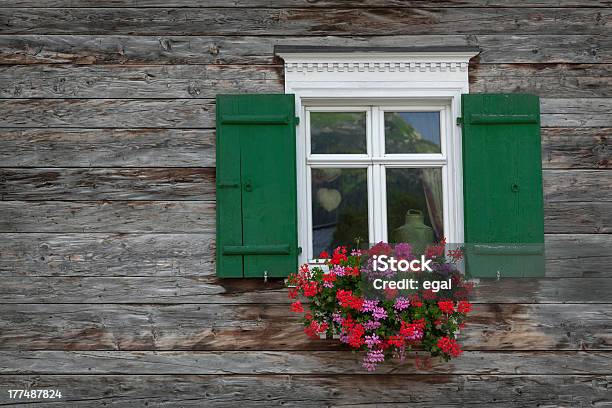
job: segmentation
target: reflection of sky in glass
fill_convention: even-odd
[[[439,116],[439,112],[400,112],[399,115],[417,131],[421,134],[424,139],[439,145],[440,143],[440,130],[439,126],[440,122]]]

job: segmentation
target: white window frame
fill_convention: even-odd
[[[285,93],[295,94],[296,112],[300,122],[297,127],[298,245],[302,248],[299,263],[316,261],[312,252],[312,207],[310,166],[329,167],[329,163],[336,163],[333,167],[366,167],[373,161],[369,158],[343,158],[338,155],[324,155],[309,156],[307,109],[352,109],[380,105],[385,110],[397,110],[394,108],[427,109],[433,107],[444,107],[441,132],[442,155],[378,155],[379,160],[397,160],[396,167],[437,167],[441,165],[443,169],[444,223],[444,232],[448,242],[463,243],[463,209],[461,143],[461,128],[456,123],[461,111],[461,94],[469,92],[467,69],[469,60],[479,52],[473,49],[459,49],[455,51],[405,52],[374,52],[370,51],[332,52],[306,52],[286,50],[277,53],[285,62]],[[368,208],[370,240],[386,236],[386,203],[381,191],[387,188],[380,162],[368,168]],[[368,117],[368,152],[381,153],[380,146],[373,146],[371,136],[372,118]],[[374,214],[377,210],[382,217],[382,223],[374,224]]]

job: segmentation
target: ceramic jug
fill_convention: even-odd
[[[396,243],[404,242],[412,245],[412,253],[415,255],[423,254],[428,245],[434,243],[434,233],[432,228],[424,224],[424,216],[421,210],[409,209],[406,214],[405,219],[405,224],[399,227],[392,232],[392,240]]]

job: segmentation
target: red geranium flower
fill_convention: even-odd
[[[452,356],[453,357],[457,357],[463,352],[460,347],[456,340],[447,337],[443,337],[438,340],[437,345],[443,352]]]
[[[294,312],[304,312],[304,310],[301,301],[297,301],[291,304],[291,311]]]
[[[329,257],[329,253],[327,251],[323,251],[319,254],[319,258],[322,259],[328,259]]]
[[[449,314],[454,312],[454,302],[452,301],[439,301],[437,302],[438,306],[443,313],[445,313]]]
[[[467,301],[460,301],[458,304],[458,305],[457,309],[459,313],[467,314],[467,313],[471,312],[472,308],[472,304]]]

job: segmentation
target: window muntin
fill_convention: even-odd
[[[417,103],[413,101],[406,105],[395,105],[373,104],[365,106],[306,106],[305,157],[307,185],[300,187],[306,189],[308,212],[307,217],[308,231],[306,255],[309,260],[317,258],[321,248],[327,250],[338,244],[354,245],[357,238],[360,243],[384,241],[391,242],[396,238],[393,232],[405,224],[408,210],[420,211],[425,226],[431,230],[435,240],[441,238],[447,231],[449,203],[448,194],[449,172],[446,148],[449,144],[446,139],[450,133],[447,127],[451,108],[447,103],[435,104]],[[319,147],[311,153],[313,124],[312,117],[321,112],[327,113],[327,122],[336,115],[340,118],[348,112],[366,112],[366,153],[342,153],[341,144],[350,143],[348,135],[333,141],[334,132],[327,132],[329,143],[339,145],[330,150],[330,154],[320,153],[327,148]],[[345,191],[335,188],[338,193],[330,191],[320,179],[322,170],[329,171],[337,172],[346,169],[362,169],[361,174],[367,172],[366,181],[362,178],[360,190],[365,196],[360,200],[359,227],[352,225],[347,214],[340,214],[348,209],[340,208],[330,210],[336,215],[322,213],[321,197],[328,208],[339,199],[340,203],[351,194],[350,187],[342,186]],[[399,185],[408,179],[412,179],[412,184],[399,199],[402,191]],[[389,144],[386,138],[389,134],[394,141]],[[323,234],[322,224],[327,228],[327,236]],[[359,140],[363,140],[361,132],[356,132]],[[362,207],[367,200],[367,211]],[[408,217],[412,223],[417,217]],[[405,144],[401,139],[403,135],[406,140]],[[347,238],[354,232],[353,239]],[[365,231],[363,225],[369,226]],[[367,184],[367,190],[362,189]]]

